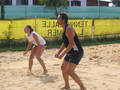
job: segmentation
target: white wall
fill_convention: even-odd
[[[16,0],[12,0],[12,5],[16,5]]]
[[[87,6],[87,0],[81,0],[81,6]]]
[[[33,0],[28,0],[28,5],[33,5]]]

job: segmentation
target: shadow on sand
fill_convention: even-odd
[[[39,76],[34,74],[33,75],[34,77],[39,78],[40,78],[40,81],[44,83],[51,83],[52,82],[53,83],[54,81],[55,83],[58,78],[57,76],[52,76],[48,74],[43,74]]]

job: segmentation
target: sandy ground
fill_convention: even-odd
[[[46,64],[48,71],[48,75],[43,75],[42,73],[43,71],[40,65],[36,59],[34,59],[33,72],[35,74],[31,75],[28,75],[27,72],[28,64],[28,60],[29,54],[25,57],[23,56],[23,52],[11,52],[9,51],[0,53],[0,90],[60,90],[60,88],[64,86],[64,84],[61,72],[61,64],[63,60],[61,60],[54,58],[54,54],[59,50],[57,49],[49,49],[45,51],[42,57],[44,60]],[[80,77],[87,89],[88,90],[120,90],[120,44],[114,44],[110,45],[103,45],[84,47],[84,49],[85,53],[83,58],[80,63],[76,69],[76,72]],[[70,82],[71,90],[79,90],[79,88],[77,84],[73,81],[71,77],[70,78]]]

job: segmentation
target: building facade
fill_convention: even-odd
[[[68,0],[68,4],[70,7],[73,6],[109,6],[109,3],[111,2],[99,0]]]
[[[68,6],[71,6],[69,7],[74,6],[96,6],[100,5],[101,6],[109,6],[109,2],[98,0],[67,0],[68,2]],[[39,0],[3,0],[5,1],[5,5],[40,5]],[[2,0],[0,0],[0,1],[1,1]]]
[[[99,0],[87,0],[87,6],[109,6],[109,3],[111,2]]]
[[[38,5],[39,3],[39,1],[37,0],[4,0],[4,4],[7,5]],[[0,4],[1,4],[2,3],[0,3]],[[1,0],[0,1],[1,2]]]

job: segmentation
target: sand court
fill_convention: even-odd
[[[48,74],[47,75],[43,75],[42,72],[43,72],[42,68],[39,63],[35,58],[32,71],[33,73],[34,74],[30,75],[27,73],[28,65],[28,60],[30,52],[27,56],[24,57],[23,55],[23,51],[19,51],[11,52],[12,51],[2,52],[0,54],[0,90],[61,90],[60,88],[64,86],[64,82],[62,77],[61,68],[61,64],[63,60],[61,60],[54,58],[54,54],[59,50],[57,49],[47,49],[43,54],[42,58],[43,58],[45,63],[48,70]],[[110,44],[108,45],[103,45],[91,46],[83,47],[84,49],[85,54],[80,63],[76,69],[76,73],[78,74],[88,90],[120,90],[120,44]],[[71,90],[79,90],[79,89],[78,85],[70,78],[70,82]]]

